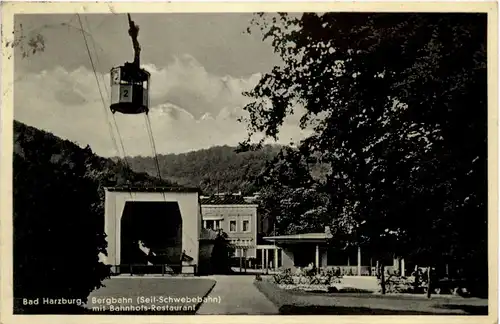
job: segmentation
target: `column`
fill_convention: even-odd
[[[269,264],[268,250],[266,247],[265,252],[265,268],[267,274],[268,271]]]
[[[319,269],[320,264],[319,263],[319,244],[316,244],[315,257],[315,263],[316,269]]]
[[[320,251],[320,263],[322,268],[327,268],[328,264],[328,250],[329,249],[325,248]]]
[[[405,262],[404,258],[401,258],[401,276],[405,276]]]
[[[361,259],[362,261],[361,254],[361,250],[359,246],[358,245],[357,258],[357,272],[358,276],[361,276]]]
[[[243,251],[244,255],[244,271],[246,274],[247,270],[247,250],[246,247]]]
[[[205,219],[203,222],[203,228],[207,228],[207,222]]]
[[[393,263],[393,271],[396,273],[400,272],[399,273],[401,276],[401,271],[400,262],[401,258],[398,256],[399,257],[395,257]]]
[[[260,249],[261,253],[261,257],[262,271],[264,271],[265,262],[264,255],[264,249]]]
[[[243,252],[242,248],[239,248],[240,260],[240,273],[241,273],[243,269],[242,270],[243,262]]]
[[[275,270],[278,270],[278,249],[279,248],[275,247],[274,252],[274,266]]]

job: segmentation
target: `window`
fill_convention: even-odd
[[[212,220],[206,220],[205,223],[205,228],[208,229],[214,229],[214,221]]]
[[[248,232],[250,231],[249,222],[248,220],[243,220],[242,224],[242,228],[243,232]]]
[[[232,220],[230,222],[230,227],[229,231],[232,232],[236,232],[236,221]]]
[[[207,229],[211,229],[215,230],[220,229],[220,220],[205,220],[205,226],[203,226]]]

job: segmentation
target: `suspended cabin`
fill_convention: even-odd
[[[110,108],[113,114],[117,112],[125,114],[132,114],[149,113],[149,95],[150,73],[143,69],[139,68],[137,64],[127,62],[122,66],[112,68],[110,72],[111,78],[111,103]]]

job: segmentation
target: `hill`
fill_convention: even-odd
[[[68,140],[62,139],[48,132],[29,126],[14,120],[14,172],[16,172],[16,166],[22,163],[28,165],[38,165],[42,167],[63,169],[65,168],[74,169],[83,168],[85,176],[87,176],[93,181],[97,183],[102,205],[104,194],[103,188],[106,186],[117,186],[131,184],[138,186],[149,185],[178,186],[177,184],[167,181],[160,182],[157,178],[151,176],[144,172],[134,172],[128,168],[120,161],[114,161],[111,159],[101,157],[94,154],[89,146],[83,148]]]
[[[240,191],[244,194],[250,194],[257,190],[255,179],[263,170],[268,162],[276,156],[281,149],[279,145],[266,145],[261,150],[237,153],[235,147],[225,146],[216,146],[206,149],[179,154],[158,155],[158,157],[162,178],[185,186],[200,187],[205,194],[212,194],[217,192],[236,192]],[[157,176],[154,159],[150,157],[137,156],[126,158],[132,170],[138,172],[145,172],[150,175]]]

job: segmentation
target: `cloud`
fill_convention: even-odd
[[[231,76],[219,76],[208,73],[204,67],[191,56],[186,55],[176,59],[166,67],[160,68],[153,65],[145,65],[146,69],[151,72],[151,86],[150,93],[152,105],[149,115],[157,152],[163,154],[184,152],[209,147],[215,145],[235,145],[246,137],[246,126],[236,121],[246,113],[242,109],[249,100],[241,94],[256,85],[262,75],[256,74],[243,78],[235,78]],[[27,74],[16,79],[14,90],[14,118],[31,126],[49,131],[60,137],[69,139],[81,145],[89,144],[96,153],[103,156],[122,156],[120,137],[127,155],[152,155],[152,150],[148,134],[145,114],[133,115],[111,114],[109,110],[109,74],[96,76],[101,83],[101,91],[105,101],[103,105],[94,73],[84,68],[68,71],[61,67],[37,74]],[[307,134],[298,129],[294,121],[285,125],[280,133],[282,143],[288,144],[290,139],[298,140]]]

